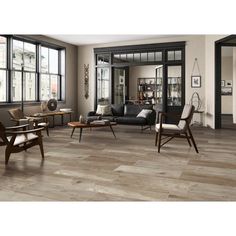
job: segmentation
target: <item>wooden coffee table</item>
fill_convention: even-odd
[[[117,125],[117,123],[116,122],[112,122],[103,124],[86,124],[78,122],[69,122],[68,125],[69,126],[73,128],[72,130],[71,137],[71,139],[76,128],[80,128],[80,132],[79,141],[80,143],[82,136],[82,132],[84,128],[89,128],[106,127],[110,127],[110,128],[112,132],[114,137],[116,138],[116,136],[112,127],[113,126]]]

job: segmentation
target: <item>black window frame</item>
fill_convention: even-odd
[[[35,73],[35,88],[36,92],[35,96],[35,100],[29,100],[31,101],[24,100],[25,103],[30,104],[39,103],[43,101],[40,97],[40,79],[41,75],[40,66],[41,61],[40,60],[41,55],[40,52],[40,46],[46,47],[50,49],[58,50],[58,74],[56,74],[58,77],[58,86],[57,91],[58,95],[57,100],[60,102],[65,102],[66,94],[65,86],[66,78],[66,69],[67,68],[62,68],[62,64],[66,67],[66,48],[55,44],[40,40],[34,39],[29,36],[13,35],[0,35],[1,37],[5,37],[7,40],[7,49],[6,58],[7,64],[6,69],[6,83],[7,81],[6,90],[6,101],[0,102],[0,105],[6,105],[17,104],[21,101],[12,101],[12,73],[15,71],[23,72],[20,70],[13,69],[13,40],[21,41],[27,43],[36,44],[36,71],[29,71],[23,70],[25,74],[26,73]],[[61,64],[62,57],[62,53],[64,56],[65,63],[62,63]],[[64,71],[64,74],[61,72]]]
[[[0,36],[5,38],[6,40],[6,59],[5,57],[6,63],[6,67],[4,68],[5,67],[0,67],[0,71],[5,71],[6,73],[6,78],[5,76],[6,84],[6,92],[5,90],[6,94],[6,100],[4,101],[0,101],[0,104],[5,103],[8,101],[8,38],[6,36],[2,35],[0,35]]]

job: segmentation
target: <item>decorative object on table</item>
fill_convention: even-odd
[[[47,102],[47,106],[50,111],[55,111],[57,107],[57,100],[55,99],[51,99]]]
[[[41,104],[41,111],[44,112],[47,110],[47,102],[45,101],[44,100]]]
[[[85,98],[88,99],[89,95],[89,64],[85,65],[87,64],[84,64],[84,84],[85,94]]]
[[[79,121],[81,123],[85,123],[85,120],[83,116],[81,115],[80,114]]]
[[[222,87],[221,90],[221,95],[230,96],[232,96],[232,87]]]
[[[201,75],[199,66],[197,58],[195,58],[195,59],[191,75],[191,87],[194,88],[201,88]],[[195,67],[197,68],[197,72],[195,72]]]
[[[221,87],[225,87],[225,80],[221,80]]]
[[[196,92],[194,92],[191,97],[190,102],[190,104],[194,106],[195,107],[195,111],[199,111],[201,107],[202,103],[202,102],[198,93]]]

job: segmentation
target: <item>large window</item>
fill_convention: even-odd
[[[24,100],[27,101],[33,101],[37,100],[36,97],[36,45],[31,43],[29,43],[14,39],[13,41],[12,68],[13,66],[12,75],[12,84],[11,82],[12,89],[11,93],[12,101],[19,101],[21,100],[22,92],[22,81],[23,83],[23,92]],[[23,79],[22,80],[22,76],[23,74]],[[22,72],[23,69],[23,73]]]
[[[51,98],[57,99],[60,97],[59,90],[59,82],[60,78],[59,69],[59,51],[57,50],[46,47],[41,47],[41,67],[40,88],[40,96],[41,100],[47,100]]]
[[[58,100],[65,100],[65,50],[54,45],[52,46],[45,46],[43,42],[35,42],[30,40],[17,37],[2,35],[4,36],[0,36],[0,102],[18,102],[22,100],[22,92],[23,94],[23,100],[31,102],[36,101],[47,100],[51,98],[54,98]]]
[[[0,36],[0,102],[6,102],[7,98],[7,81],[6,83],[7,78],[6,75],[7,75],[6,71],[7,67],[7,39],[4,37]]]

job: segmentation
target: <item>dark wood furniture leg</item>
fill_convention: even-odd
[[[55,116],[53,114],[52,118],[53,116],[53,129],[55,126]]]
[[[185,135],[190,147],[192,146],[188,135],[186,131]]]
[[[74,127],[71,134],[71,139],[75,130],[75,127]]]
[[[190,126],[187,126],[190,137],[190,138],[192,142],[196,152],[199,153],[194,139],[191,131],[189,127]]]
[[[81,142],[82,134],[83,128],[80,128],[80,133],[79,142]]]
[[[161,143],[161,130],[159,130],[158,135],[158,153],[160,153]]]
[[[115,138],[116,138],[116,136],[112,127],[112,125],[110,125],[110,128]]]
[[[156,132],[155,141],[155,146],[157,146],[158,134],[158,132]]]

